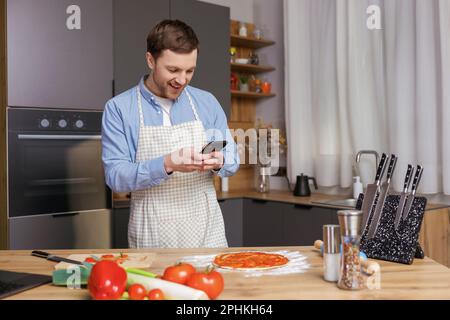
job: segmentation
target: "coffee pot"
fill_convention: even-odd
[[[316,181],[317,180],[313,177],[309,177],[306,175],[301,174],[301,175],[296,177],[296,183],[294,191],[294,196],[309,196],[311,195],[311,191],[309,185],[309,180],[313,180],[314,186],[316,190],[318,189]]]

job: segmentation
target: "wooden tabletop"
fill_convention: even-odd
[[[213,254],[226,251],[249,250],[259,250],[270,251],[285,250],[298,251],[306,256],[311,267],[304,273],[272,276],[246,277],[240,272],[223,273],[225,281],[225,289],[218,299],[252,299],[256,300],[273,299],[289,300],[294,299],[450,299],[450,269],[428,258],[422,260],[416,259],[412,265],[408,265],[379,261],[381,267],[380,280],[380,289],[366,289],[358,291],[346,291],[337,288],[336,284],[323,281],[323,261],[317,250],[312,247],[273,247],[271,248],[242,248],[214,249],[162,249],[140,250],[119,250],[123,252],[155,252],[156,256],[150,271],[161,274],[165,267],[174,263],[184,256],[207,254]],[[30,256],[30,251],[0,251],[0,269],[13,271],[46,274],[51,275],[55,263],[43,259]],[[49,285],[45,285],[10,297],[7,299],[88,299],[89,295],[86,289],[75,290]],[[52,250],[51,253],[62,256],[67,256],[74,253],[87,253],[118,252],[118,250],[105,250]]]

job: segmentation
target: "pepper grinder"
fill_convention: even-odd
[[[338,218],[340,226],[342,249],[340,265],[340,274],[338,283],[338,287],[342,289],[353,290],[363,289],[364,285],[361,270],[360,252],[359,248],[361,233],[362,211],[358,210],[342,210],[338,212]]]

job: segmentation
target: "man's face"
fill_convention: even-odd
[[[153,70],[152,72],[150,85],[155,94],[161,97],[171,99],[176,99],[181,93],[184,88],[188,85],[192,78],[196,67],[197,57],[197,48],[190,53],[177,53],[167,49],[162,51],[159,57],[155,60],[149,52],[146,54],[148,66]]]

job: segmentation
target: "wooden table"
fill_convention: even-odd
[[[239,248],[245,250],[262,250],[269,251],[284,250],[299,251],[306,256],[311,267],[304,273],[286,275],[253,277],[246,277],[241,273],[224,273],[225,289],[218,299],[252,299],[256,300],[273,299],[289,300],[294,299],[450,299],[450,269],[428,258],[422,260],[416,259],[412,265],[408,265],[379,261],[381,268],[381,288],[373,290],[366,289],[359,291],[347,291],[338,289],[336,284],[325,282],[323,278],[322,259],[317,251],[312,247],[273,247],[271,248]],[[0,269],[7,270],[51,275],[55,263],[31,256],[29,251],[0,251]],[[223,250],[215,249],[162,249],[140,250],[123,250],[123,252],[155,252],[156,256],[150,271],[161,274],[166,267],[184,256],[203,254],[212,254],[227,251],[236,251],[237,247]],[[88,290],[74,290],[50,285],[46,285],[9,297],[9,299],[89,299]],[[53,254],[65,256],[75,253],[88,253],[117,252],[117,250],[52,250]]]

